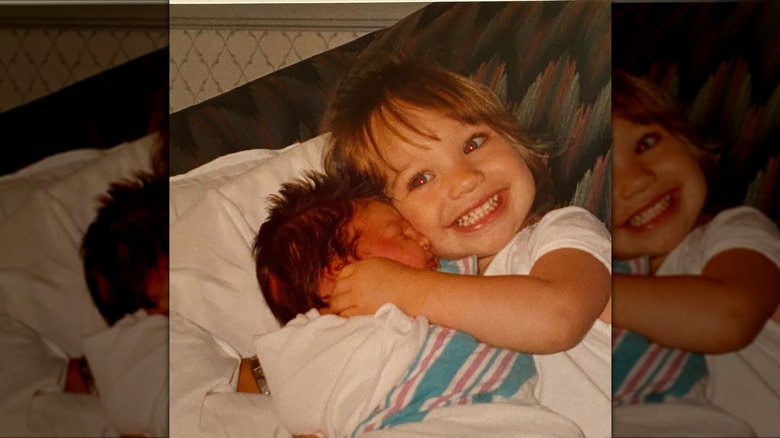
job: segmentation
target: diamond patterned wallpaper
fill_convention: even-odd
[[[279,69],[343,44],[365,35],[369,31],[342,29],[329,30],[285,29],[281,30],[271,29],[172,29],[170,33],[170,111],[174,112],[203,101]]]
[[[26,27],[0,27],[0,113],[49,94],[105,70],[164,47],[169,43],[166,29],[152,28],[122,28]]]

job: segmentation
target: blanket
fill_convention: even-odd
[[[316,309],[299,316],[282,329],[256,338],[254,344],[264,369],[276,408],[285,427],[294,434],[319,433],[329,437],[383,434],[382,430],[403,431],[411,436],[583,436],[573,422],[539,405],[533,395],[536,373],[531,356],[485,346],[467,335],[453,330],[429,325],[425,317],[410,318],[392,304],[385,304],[372,316],[344,318],[333,315],[320,316]]]

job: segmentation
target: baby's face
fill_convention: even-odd
[[[376,201],[370,201],[369,203],[359,208],[352,222],[353,227],[360,235],[357,246],[358,258],[383,257],[391,259],[408,266],[421,269],[434,269],[438,268],[438,262],[430,250],[430,243],[427,238],[416,231],[411,225],[393,206]]]

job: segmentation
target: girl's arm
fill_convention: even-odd
[[[331,309],[343,316],[374,313],[384,303],[392,302],[410,316],[424,315],[433,323],[463,331],[488,344],[498,347],[531,353],[553,353],[571,348],[581,340],[601,313],[610,297],[610,274],[606,267],[593,256],[581,250],[567,248],[551,251],[538,259],[528,275],[482,276],[468,276],[413,269],[387,259],[373,258],[355,263],[344,268],[332,293],[330,303]]]
[[[705,353],[722,353],[741,349],[751,342],[775,311],[780,300],[780,269],[761,253],[747,249],[731,249],[714,256],[706,265],[700,276],[686,276],[652,277],[615,274],[613,279],[614,297],[614,323],[637,332],[662,345]]]

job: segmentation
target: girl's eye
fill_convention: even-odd
[[[468,154],[479,148],[485,140],[485,136],[475,136],[466,142],[463,149],[464,153]]]
[[[651,134],[647,134],[641,137],[637,144],[635,151],[638,155],[653,147],[657,143],[659,139],[658,134],[652,133]]]
[[[427,183],[431,181],[432,177],[430,173],[425,172],[421,172],[414,175],[411,179],[409,183],[409,188],[414,189],[418,188]]]

